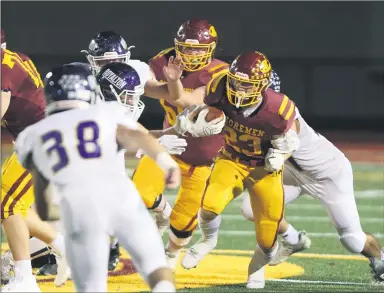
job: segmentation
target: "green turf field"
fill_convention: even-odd
[[[342,260],[343,256],[353,255],[343,248],[325,210],[319,202],[305,195],[286,207],[286,219],[298,229],[307,231],[312,241],[312,247],[298,256],[289,258],[289,262],[303,267],[305,271],[302,275],[288,279],[268,281],[264,290],[260,292],[276,292],[280,291],[289,292],[360,292],[364,291],[369,292],[379,291],[384,292],[384,286],[370,286],[370,269],[366,260]],[[384,247],[384,166],[364,164],[354,164],[354,174],[357,203],[363,228],[365,231],[375,235]],[[252,222],[245,221],[239,212],[243,197],[241,196],[230,204],[224,212],[217,249],[222,250],[240,250],[249,251],[255,248],[255,236]],[[203,290],[209,292],[230,292],[247,291],[242,283],[238,285],[222,286],[211,288],[207,288]],[[166,196],[172,203],[176,196],[175,192],[167,192]],[[199,237],[198,230],[192,241],[193,244]],[[189,289],[188,292],[202,291],[201,289]],[[338,255],[332,257],[326,255]],[[312,256],[306,254],[317,254]],[[245,272],[248,267],[244,267]]]
[[[309,250],[292,257],[287,261],[292,265],[281,269],[282,273],[267,274],[276,279],[267,280],[265,289],[259,292],[384,292],[384,286],[371,286],[370,271],[366,259],[353,256],[345,250],[339,242],[338,237],[320,203],[308,197],[302,197],[287,207],[286,213],[287,219],[298,229],[307,231],[312,240],[312,246]],[[244,286],[246,279],[247,265],[255,245],[255,239],[253,224],[244,220],[240,214],[240,208],[242,196],[232,202],[224,212],[217,249],[212,257],[212,264],[209,260],[202,261],[200,267],[209,271],[203,274],[199,268],[189,271],[185,282],[183,269],[179,267],[176,272],[177,281],[182,291],[191,292],[247,292]],[[354,164],[354,176],[357,202],[362,224],[365,231],[376,235],[381,243],[384,244],[384,165]],[[176,199],[176,192],[165,192],[166,196],[171,203]],[[132,172],[135,162],[127,162],[127,173]],[[289,270],[300,268],[294,277],[289,277]],[[199,230],[192,239],[193,244],[199,237]],[[49,293],[48,289],[43,291]],[[121,291],[126,287],[122,286]]]

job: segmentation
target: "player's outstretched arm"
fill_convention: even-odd
[[[145,129],[138,127],[135,129],[119,124],[118,123],[116,135],[117,142],[125,148],[129,149],[133,147],[138,149],[142,149],[148,156],[154,160],[157,164],[165,173],[166,185],[169,188],[176,188],[180,185],[181,177],[179,168],[177,164],[167,152],[165,148],[159,143],[155,137],[148,133]]]
[[[2,89],[1,94],[1,118],[3,118],[5,114],[9,107],[11,98],[11,92],[9,91],[3,91]]]
[[[185,91],[182,84],[180,79],[183,71],[183,66],[179,57],[175,58],[171,57],[168,62],[168,66],[163,67],[164,74],[167,80],[166,84],[160,82],[155,79],[153,71],[151,69],[152,79],[148,80],[145,86],[145,95],[153,98],[166,100],[176,106],[184,109],[189,106],[203,103],[205,94],[205,87],[200,87],[191,92]]]
[[[205,92],[205,86],[197,88],[191,92],[185,91],[181,81],[182,74],[184,69],[184,65],[180,56],[175,57],[177,58],[171,57],[169,58],[168,65],[163,68],[164,74],[168,82],[167,84],[169,95],[169,101],[179,107],[183,108],[193,105],[201,104],[204,102]]]

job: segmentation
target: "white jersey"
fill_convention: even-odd
[[[127,64],[131,66],[134,70],[135,69],[139,76],[142,84],[145,85],[146,83],[150,78],[150,68],[148,64],[139,60],[134,60],[130,59]]]
[[[298,150],[293,153],[292,157],[299,167],[309,176],[315,179],[329,178],[338,172],[339,167],[343,165],[337,163],[346,159],[342,152],[323,136],[312,129],[301,116],[297,108],[296,109],[296,117],[300,123],[300,133],[299,131],[300,146]]]
[[[116,141],[116,128],[118,123],[132,129],[138,129],[138,125],[127,116],[124,109],[116,102],[98,104],[85,109],[75,109],[54,114],[25,129],[18,137],[16,141],[16,150],[20,163],[25,166],[28,156],[31,155],[35,166],[44,177],[55,185],[65,185],[77,182],[84,182],[85,179],[97,182],[101,178],[118,176],[123,176],[124,161],[118,154],[118,145]]]

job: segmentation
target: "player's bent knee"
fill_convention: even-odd
[[[340,241],[343,245],[349,252],[356,253],[361,253],[363,250],[365,245],[366,239],[366,235],[362,230],[361,232],[344,234],[340,236]]]
[[[192,237],[192,231],[182,231],[176,230],[171,224],[170,228],[169,235],[170,240],[175,244],[178,246],[184,247],[184,246],[188,245]]]
[[[246,195],[243,200],[241,208],[241,213],[243,217],[247,220],[252,222],[254,221],[254,217],[253,212],[250,201],[249,195]]]

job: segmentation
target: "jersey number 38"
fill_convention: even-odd
[[[84,159],[92,159],[101,157],[102,154],[101,149],[98,143],[99,135],[99,127],[96,122],[92,121],[84,121],[79,123],[76,129],[77,142],[77,150],[80,157]],[[53,144],[47,150],[48,155],[51,156],[56,153],[58,157],[58,162],[52,166],[53,173],[56,173],[68,165],[69,161],[68,154],[64,146],[63,141],[63,137],[61,131],[54,130],[49,132],[42,136],[42,141],[44,144],[50,141],[53,141]]]

